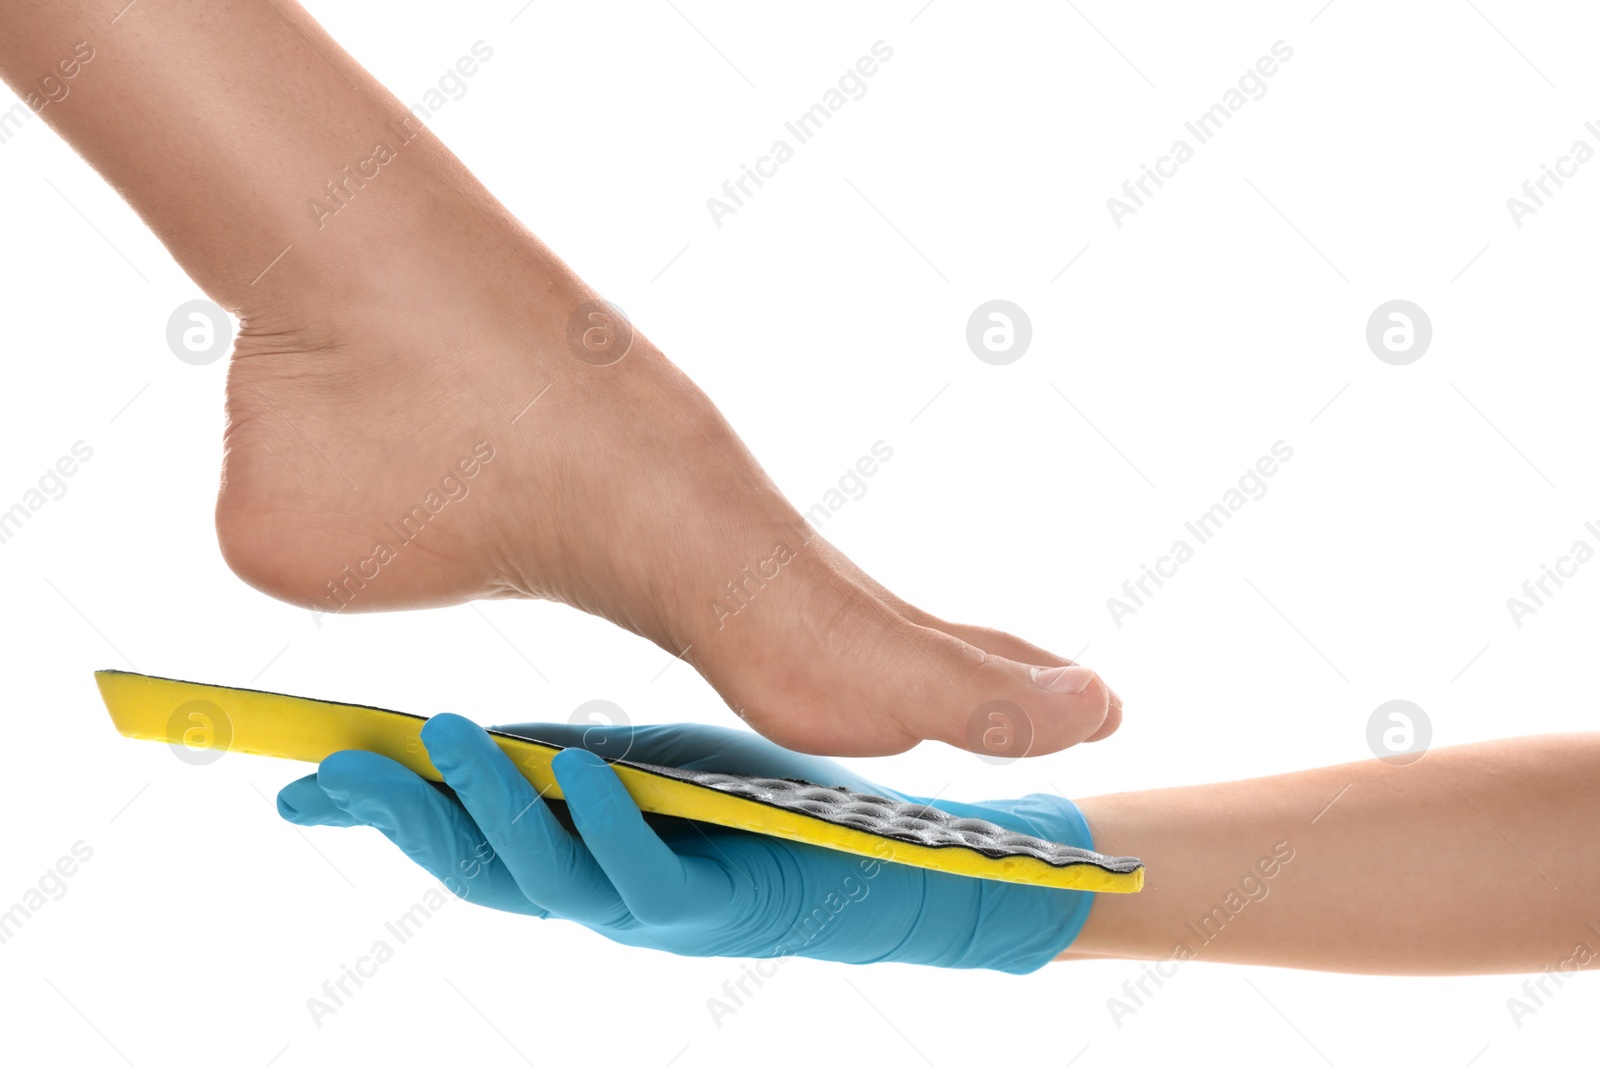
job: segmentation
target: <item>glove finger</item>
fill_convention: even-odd
[[[600,758],[582,749],[568,749],[554,756],[551,764],[565,795],[573,821],[586,844],[635,918],[648,925],[672,925],[698,914],[724,911],[730,899],[725,884],[707,876],[701,866],[688,864],[651,829],[614,771]]]
[[[333,826],[346,827],[364,825],[335,803],[317,782],[317,775],[313,773],[290,783],[280,790],[276,803],[278,812],[286,821],[302,826]]]
[[[527,899],[486,838],[461,805],[406,768],[385,757],[365,751],[347,750],[328,756],[320,766],[316,781],[332,802],[361,824],[377,828],[406,854],[459,897],[496,909],[545,917],[547,912]]]
[[[587,925],[609,925],[625,920],[628,914],[618,894],[591,853],[560,824],[540,795],[481,727],[460,715],[442,714],[429,719],[420,733],[433,763],[482,832],[528,900],[556,914]]]

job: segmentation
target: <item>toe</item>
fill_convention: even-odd
[[[738,645],[709,648],[702,669],[732,706],[768,737],[795,750],[830,755],[882,755],[906,750],[925,738],[937,740],[999,759],[1053,752],[1093,737],[1111,726],[1112,693],[1093,671],[1056,657],[1038,656],[1023,642],[1001,646],[1046,662],[1024,662],[992,651],[943,629],[911,621],[862,584],[835,571],[823,581],[811,574],[802,596],[788,598],[785,611],[751,617],[740,627]]]
[[[1059,655],[1009,633],[991,628],[950,622],[906,602],[865,573],[833,546],[818,538],[815,542],[833,567],[876,596],[878,600],[899,615],[915,625],[945,633],[987,654],[1027,666],[1054,667],[1075,665],[1076,661]],[[1108,688],[1108,706],[1105,719],[1097,730],[1083,740],[1089,742],[1101,740],[1117,730],[1123,719],[1123,704],[1117,693]]]
[[[990,628],[949,622],[897,601],[897,609],[906,617],[919,625],[942,631],[994,656],[1031,667],[1051,668],[1076,665],[1076,661],[1050,652],[1014,635]],[[1123,715],[1122,701],[1116,692],[1107,687],[1108,705],[1106,717],[1098,729],[1083,740],[1087,742],[1098,741],[1114,733],[1121,723]]]

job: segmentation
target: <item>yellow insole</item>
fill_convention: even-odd
[[[612,759],[611,765],[642,812],[684,818],[947,873],[1018,883],[1110,893],[1137,893],[1143,885],[1143,866],[1137,861],[1029,839],[995,828],[992,840],[981,831],[965,834],[978,844],[964,843],[943,826],[952,818],[934,809],[912,808],[912,823],[924,816],[930,845],[902,839],[907,808],[900,806],[898,829],[885,822],[874,830],[872,812],[884,811],[889,802],[865,803],[859,794],[841,793],[852,807],[850,825],[798,808],[782,781],[698,773]],[[175,680],[120,671],[99,671],[95,678],[115,726],[124,736],[185,746],[190,752],[235,751],[315,763],[338,751],[357,748],[387,756],[428,780],[442,782],[419,736],[424,717],[364,706]],[[560,746],[490,730],[490,735],[544,798],[563,798],[549,762]],[[721,781],[717,788],[693,780],[697,776]],[[731,787],[750,795],[740,796],[723,790]]]

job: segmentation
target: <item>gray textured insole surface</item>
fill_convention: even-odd
[[[934,807],[851,791],[842,787],[820,785],[793,779],[761,777],[668,767],[623,760],[655,773],[783,809],[798,812],[838,825],[891,839],[932,848],[965,848],[996,859],[1018,856],[1033,857],[1057,868],[1085,863],[1118,874],[1127,874],[1143,866],[1137,858],[1108,856],[1089,850],[1011,831],[985,820],[955,816]]]

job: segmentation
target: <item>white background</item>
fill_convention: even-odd
[[[1600,564],[1582,571],[1519,630],[1504,603],[1597,520],[1593,255],[1600,161],[1589,164],[1519,230],[1504,202],[1600,118],[1592,12],[1504,3],[1153,5],[804,4],[425,4],[313,3],[340,42],[409,103],[481,39],[495,55],[431,124],[493,191],[708,390],[795,502],[806,508],[880,438],[895,454],[825,532],[885,584],[940,615],[1009,629],[1098,667],[1127,700],[1127,723],[1109,742],[1000,768],[936,744],[861,769],[904,790],[972,799],[1060,786],[1075,795],[1238,777],[1367,757],[1367,716],[1400,696],[1425,708],[1439,745],[1590,726]],[[580,1053],[627,1063],[829,1062],[1106,1064],[1209,1057],[1291,1064],[1509,1064],[1590,1055],[1596,982],[1583,975],[1517,1027],[1506,1007],[1522,977],[1401,980],[1191,965],[1118,1028],[1106,1007],[1138,963],[1059,964],[1031,977],[794,962],[719,1028],[705,1006],[740,964],[623,949],[570,925],[506,917],[453,901],[319,1029],[305,1002],[432,884],[374,831],[299,830],[277,819],[270,797],[307,768],[234,755],[201,769],[114,734],[90,677],[106,666],[503,722],[565,717],[583,700],[609,698],[639,721],[734,721],[703,681],[653,646],[559,605],[519,603],[324,621],[251,591],[223,566],[211,531],[225,365],[186,366],[165,346],[166,317],[199,292],[117,196],[37,119],[0,147],[0,336],[5,358],[0,507],[9,507],[78,439],[95,455],[0,553],[8,697],[0,908],[9,907],[79,839],[94,855],[0,952],[3,1043],[82,1063],[572,1062]],[[1117,628],[1104,603],[1280,439],[1295,457],[1155,599]],[[1295,52],[1254,99],[1120,230],[1104,204],[1279,39]],[[720,230],[704,203],[880,39],[894,58]],[[1433,319],[1433,346],[1409,367],[1380,363],[1363,339],[1371,310],[1394,297],[1416,301]],[[965,347],[967,315],[996,296],[1026,308],[1035,338],[1018,363],[990,367]]]

